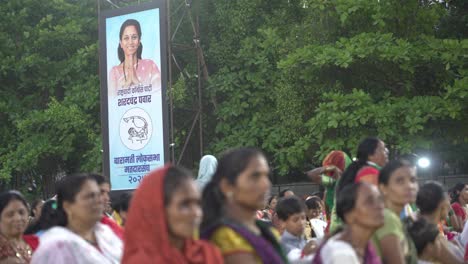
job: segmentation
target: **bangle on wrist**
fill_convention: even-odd
[[[321,175],[322,185],[327,186],[327,185],[331,185],[336,181],[330,177],[327,176],[323,174]]]

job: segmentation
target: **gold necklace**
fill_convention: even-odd
[[[26,260],[24,261],[29,262],[31,258],[32,254],[32,250],[28,244],[24,242],[22,242],[26,245],[23,247],[20,246],[19,243],[15,243],[12,241],[8,241],[12,248],[15,252],[15,257],[16,257],[21,260]]]

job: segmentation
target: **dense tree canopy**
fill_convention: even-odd
[[[342,149],[352,154],[358,141],[368,135],[377,135],[387,142],[393,154],[408,152],[429,152],[441,164],[466,166],[462,158],[468,151],[468,74],[467,1],[335,0],[244,0],[228,1],[192,0],[192,15],[200,27],[199,37],[205,56],[209,78],[202,81],[203,90],[204,152],[218,154],[228,148],[247,145],[261,147],[270,158],[276,174],[285,175],[294,170],[303,170],[311,163],[317,164],[329,150]],[[18,0],[0,2],[0,73],[2,84],[0,91],[0,175],[3,184],[18,188],[32,186],[34,181],[46,192],[59,174],[77,171],[101,171],[101,147],[98,63],[97,4],[94,0],[58,0],[50,1]],[[197,70],[195,50],[180,48],[185,44],[193,47],[194,33],[189,19],[183,18],[173,42],[177,66],[173,65],[176,159],[179,154],[197,108]],[[190,168],[197,163],[199,148],[196,136],[190,141],[182,163]],[[173,31],[185,12],[181,12],[186,6],[182,0],[173,0],[171,6]],[[113,1],[122,7],[146,1]],[[116,8],[102,0],[101,10]]]
[[[30,186],[33,181],[42,182],[53,182],[58,172],[99,169],[101,161],[100,152],[99,96],[97,29],[96,3],[92,1],[44,1],[22,0],[20,1],[4,1],[0,3],[1,16],[0,73],[2,84],[0,91],[0,121],[2,125],[0,133],[0,177],[3,183],[12,177],[15,188]]]
[[[448,156],[440,156],[438,150],[446,147],[466,149],[468,92],[467,60],[468,40],[457,30],[450,31],[444,21],[453,16],[466,21],[466,17],[459,16],[460,8],[467,8],[462,2],[451,1],[450,5],[436,1],[257,1],[214,1],[215,16],[207,16],[207,27],[211,27],[207,45],[209,63],[212,67],[211,90],[218,97],[216,139],[212,147],[216,152],[234,145],[254,145],[262,147],[270,156],[280,174],[286,174],[293,168],[302,168],[311,160],[316,162],[332,149],[343,149],[352,154],[359,140],[368,135],[377,135],[386,141],[394,154],[403,152],[432,150],[440,161],[446,160]]]

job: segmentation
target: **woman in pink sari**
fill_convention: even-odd
[[[142,55],[143,46],[141,42],[141,27],[138,21],[133,19],[128,19],[121,25],[119,37],[118,56],[121,63],[111,69],[109,76],[109,94],[116,95],[125,95],[121,90],[125,90],[131,87],[135,87],[142,86],[144,91],[149,91],[148,87],[151,86],[151,92],[159,91],[161,86],[161,76],[160,71],[156,64],[151,59],[142,59],[141,55]]]

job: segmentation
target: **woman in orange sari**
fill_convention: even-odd
[[[154,171],[147,175],[134,194],[130,207],[124,234],[124,254],[122,263],[139,263],[158,263],[189,264],[204,263],[211,264],[224,263],[219,250],[208,242],[194,239],[194,235],[197,231],[202,217],[202,211],[200,206],[201,198],[196,185],[190,173],[184,169],[170,165]]]

